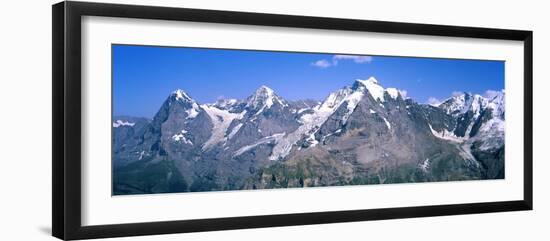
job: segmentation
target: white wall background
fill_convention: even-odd
[[[550,69],[545,58],[550,48],[550,23],[547,13],[550,8],[545,1],[487,1],[465,0],[458,1],[416,0],[355,1],[283,0],[258,1],[250,0],[179,0],[113,0],[109,2],[175,6],[197,8],[304,15],[425,23],[534,30],[534,36],[534,195],[534,211],[425,218],[274,228],[123,238],[114,240],[265,240],[367,240],[443,240],[548,240],[550,236],[549,224],[550,212],[550,177],[547,173],[550,168],[545,142],[550,133],[547,121],[550,117],[549,101],[545,89],[550,89]],[[55,240],[48,234],[51,230],[51,6],[56,1],[29,0],[3,2],[0,14],[0,110],[2,114],[0,121],[0,183],[2,187],[0,197],[0,240]]]

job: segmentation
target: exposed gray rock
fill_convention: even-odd
[[[264,85],[244,100],[221,99],[211,104],[199,104],[181,89],[170,94],[152,120],[141,118],[113,117],[113,194],[122,194],[203,191],[367,184],[463,180],[504,178],[504,92],[490,99],[466,93],[449,98],[437,107],[417,103],[403,96],[400,90],[381,87],[376,79],[358,80],[352,85],[333,92],[322,102],[312,100],[286,101]]]

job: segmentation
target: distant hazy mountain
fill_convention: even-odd
[[[214,103],[199,104],[181,89],[170,94],[152,120],[142,118],[115,116],[113,120],[113,191],[117,194],[207,191],[341,185],[491,179],[504,178],[504,91],[488,98],[467,93],[452,96],[437,106],[420,104],[404,97],[401,90],[383,87],[372,77],[367,80],[357,80],[350,86],[334,91],[322,103],[312,100],[286,101],[267,86],[262,86],[245,100],[221,99]]]

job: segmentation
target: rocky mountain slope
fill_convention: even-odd
[[[443,181],[504,178],[504,91],[488,98],[467,93],[451,97],[438,106],[420,104],[404,97],[401,90],[383,87],[372,77],[366,80],[356,80],[352,85],[330,93],[321,103],[313,100],[287,101],[267,86],[262,86],[244,100],[228,99],[209,104],[199,104],[181,89],[171,93],[152,120],[130,117],[113,117],[113,195],[123,194],[206,191],[344,185]]]

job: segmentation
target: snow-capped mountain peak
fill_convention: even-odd
[[[469,110],[473,111],[474,113],[479,114],[481,110],[485,108],[487,106],[488,102],[488,100],[482,96],[477,94],[476,93],[473,97],[471,105]]]
[[[493,115],[494,117],[498,117],[504,119],[504,115],[505,111],[504,109],[505,105],[505,94],[504,90],[497,92],[496,94],[493,98],[488,101],[487,107],[493,110]]]
[[[181,89],[176,89],[178,90],[173,91],[170,96],[170,102],[167,104],[171,105],[174,102],[179,103],[179,105],[183,106],[184,110],[187,114],[187,115],[186,119],[190,119],[194,118],[198,115],[201,110],[201,109],[195,100],[188,95],[185,91]]]
[[[170,94],[152,120],[119,116],[112,119],[115,171],[120,166],[139,174],[129,184],[116,187],[119,194],[148,192],[157,183],[142,183],[150,173],[148,168],[162,165],[160,171],[166,172],[161,181],[172,185],[159,185],[164,189],[153,189],[163,192],[230,190],[235,187],[248,189],[283,186],[296,187],[357,184],[366,181],[374,183],[391,183],[395,180],[428,181],[448,181],[451,176],[479,179],[493,179],[504,178],[504,132],[506,127],[504,117],[504,92],[488,91],[483,96],[459,92],[437,107],[426,106],[411,99],[405,101],[406,91],[395,88],[385,88],[373,77],[333,91],[321,102],[314,100],[285,100],[267,86],[261,86],[246,98],[237,100],[221,98],[211,103],[199,103],[182,90],[176,90]],[[169,189],[177,181],[178,187]]]
[[[443,109],[449,114],[456,115],[463,114],[471,110],[476,116],[479,115],[480,111],[486,107],[489,101],[481,95],[468,93],[463,91],[462,93],[454,95],[446,100],[438,106]]]
[[[385,88],[381,86],[377,79],[373,77],[370,77],[370,78],[366,80],[358,79],[356,81],[353,88],[355,89],[363,87],[367,89],[370,94],[373,98],[374,99],[383,102],[385,101],[384,97],[384,93],[388,93],[388,94],[391,98],[396,99],[400,96],[404,99],[405,97],[404,93],[407,93],[404,91],[400,90],[396,88]]]
[[[324,111],[329,111],[331,112],[335,110],[345,99],[348,95],[349,96],[353,91],[354,90],[348,87],[347,87],[340,89],[331,93],[322,103],[318,108],[319,110]]]
[[[373,76],[366,80],[357,79],[356,82],[362,84],[368,91],[373,98],[373,99],[378,100],[382,102],[384,102],[384,89]]]
[[[448,113],[446,114],[457,113],[455,112],[461,113],[465,106],[467,106],[467,99],[471,96],[467,93],[463,92],[460,94],[455,94],[444,101],[437,107],[439,107],[443,109]]]
[[[172,95],[175,99],[176,100],[187,102],[195,102],[185,91],[181,89],[178,89],[174,91],[173,90]]]
[[[360,82],[366,85],[369,85],[374,84],[378,85],[379,83],[377,79],[374,77],[372,76],[370,77],[366,80],[357,79],[356,81]]]
[[[279,104],[283,107],[287,105],[284,100],[283,100],[278,96],[275,93],[272,89],[264,85],[263,85],[257,89],[252,96],[250,96],[247,100],[246,108],[247,107],[254,109],[258,109],[262,110],[271,108],[274,104]]]

